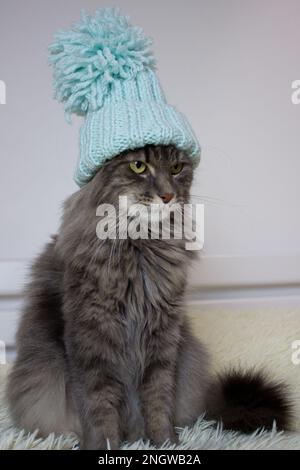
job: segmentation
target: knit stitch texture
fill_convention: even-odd
[[[200,146],[185,116],[173,107],[168,104],[155,72],[155,61],[150,48],[152,41],[146,37],[141,29],[131,25],[128,17],[121,15],[117,9],[108,8],[97,11],[94,18],[84,13],[80,22],[74,25],[70,31],[57,33],[54,43],[50,47],[50,62],[54,68],[54,86],[56,99],[64,103],[66,116],[69,121],[72,113],[86,116],[80,132],[80,153],[74,179],[80,187],[86,184],[106,161],[126,150],[141,148],[146,145],[167,145],[171,144],[184,151],[193,161],[196,166],[200,158]]]

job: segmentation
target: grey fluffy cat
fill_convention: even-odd
[[[104,449],[109,441],[111,448],[118,448],[123,440],[133,441],[139,438],[148,438],[158,446],[168,439],[176,442],[175,426],[191,425],[205,410],[209,417],[222,419],[225,427],[251,431],[262,425],[270,428],[275,418],[280,429],[288,425],[289,409],[284,392],[279,385],[267,382],[261,374],[233,372],[215,381],[210,378],[208,353],[192,334],[183,307],[187,273],[193,254],[185,249],[184,240],[121,240],[100,242],[96,235],[96,209],[102,202],[116,204],[120,195],[127,195],[131,201],[148,205],[159,198],[161,204],[188,203],[193,173],[191,161],[184,153],[169,146],[150,146],[134,151],[129,151],[107,162],[90,182],[66,201],[60,230],[33,265],[32,278],[27,290],[27,299],[17,338],[18,355],[10,377],[7,393],[13,418],[18,426],[27,430],[39,429],[40,433],[75,431],[79,435],[82,449]],[[146,167],[140,174],[132,170],[132,161],[137,169]]]

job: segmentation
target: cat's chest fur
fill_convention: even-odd
[[[145,365],[155,345],[154,337],[159,333],[166,332],[173,327],[180,310],[186,283],[187,264],[191,257],[185,250],[182,243],[163,241],[151,241],[137,245],[129,244],[120,251],[114,260],[110,260],[109,272],[106,264],[104,264],[99,289],[104,301],[114,305],[114,320],[118,322],[120,327],[120,338],[123,342],[125,355],[131,367],[135,364],[134,374]]]
[[[99,285],[102,295],[108,296],[118,302],[125,315],[133,318],[148,314],[153,310],[160,311],[174,303],[183,296],[185,288],[188,263],[191,259],[191,253],[186,251],[182,242],[172,241],[149,240],[134,244],[127,244],[119,249],[118,253],[113,261],[109,258],[107,262],[103,264]]]

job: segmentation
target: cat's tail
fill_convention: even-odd
[[[292,416],[292,406],[289,400],[287,388],[283,383],[271,381],[264,372],[251,370],[246,372],[234,370],[231,370],[219,376],[209,389],[207,397],[207,411],[206,418],[222,421],[224,429],[227,429],[249,433],[253,432],[259,428],[272,429],[275,421],[277,430],[289,430]]]

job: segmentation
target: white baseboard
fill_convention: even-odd
[[[29,271],[30,261],[26,260],[7,260],[3,261],[0,261],[0,297],[13,296],[18,296],[22,295],[27,275]]]
[[[201,256],[198,262],[191,267],[190,280],[190,285],[192,289],[215,288],[221,289],[226,288],[248,287],[285,286],[300,286],[300,253],[292,255],[256,256]]]

